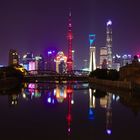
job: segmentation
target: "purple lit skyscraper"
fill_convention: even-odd
[[[112,67],[112,21],[110,20],[108,20],[106,30],[106,40],[107,54],[107,63],[108,67],[106,68],[111,69]]]

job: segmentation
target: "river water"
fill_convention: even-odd
[[[20,140],[36,139],[41,140],[54,140],[58,139],[63,140],[123,140],[136,140],[140,139],[140,98],[139,93],[135,94],[130,92],[108,91],[104,91],[99,88],[98,89],[92,88],[87,84],[78,83],[74,84],[69,83],[60,85],[47,83],[37,83],[39,84],[31,83],[24,83],[22,88],[15,88],[8,91],[0,91],[0,139],[5,140],[15,139]]]

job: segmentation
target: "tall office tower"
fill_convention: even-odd
[[[108,69],[111,69],[112,67],[112,21],[110,20],[108,20],[106,30],[106,40],[107,54],[107,61]]]
[[[68,26],[68,31],[67,35],[68,43],[68,53],[67,66],[67,72],[71,72],[73,70],[73,66],[72,55],[72,42],[73,36],[72,29],[71,16],[71,10],[69,13]]]
[[[18,54],[16,50],[10,49],[9,54],[9,65],[19,65],[19,58]]]
[[[91,34],[89,35],[90,49],[90,56],[89,67],[89,71],[94,71],[96,68],[96,54],[95,41],[95,36],[97,35],[93,34]]]
[[[105,69],[107,68],[107,47],[101,47],[100,50],[100,68]]]

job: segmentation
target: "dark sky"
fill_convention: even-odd
[[[52,47],[64,51],[67,55],[67,42],[66,38],[67,28],[67,17],[69,12],[69,8],[71,8],[72,13],[73,35],[74,33],[73,46],[75,50],[75,55],[77,66],[79,67],[83,64],[83,59],[89,59],[89,48],[88,35],[91,33],[97,34],[96,35],[97,59],[99,56],[99,48],[105,45],[105,40],[106,20],[111,19],[113,23],[112,27],[113,29],[113,53],[125,54],[123,53],[135,54],[139,52],[140,38],[140,4],[139,0],[70,0],[19,0],[4,0],[0,2],[0,64],[7,64],[8,60],[8,55],[9,49],[17,49],[20,54],[22,54],[28,51],[31,51],[35,54],[44,54],[45,50]]]

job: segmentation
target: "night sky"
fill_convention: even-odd
[[[0,64],[8,64],[8,55],[9,49],[17,49],[20,55],[26,52],[31,51],[36,55],[41,54],[45,55],[47,49],[52,47],[63,51],[67,56],[68,49],[66,36],[67,32],[67,27],[69,8],[72,12],[72,21],[74,38],[73,41],[73,47],[75,51],[75,55],[77,67],[78,68],[82,67],[83,59],[89,59],[89,46],[88,35],[91,33],[96,34],[97,60],[99,56],[99,49],[101,46],[105,46],[105,42],[106,20],[111,19],[113,23],[112,27],[113,29],[113,53],[125,54],[124,53],[133,55],[140,52],[139,48],[140,44],[140,4],[139,0],[75,0],[23,0],[4,0],[0,2]]]

